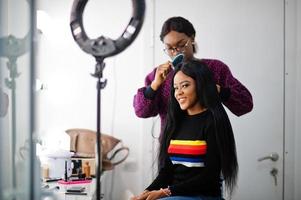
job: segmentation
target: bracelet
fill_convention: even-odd
[[[171,192],[169,188],[164,188],[166,189],[161,188],[160,189],[164,194],[166,196],[171,196]]]

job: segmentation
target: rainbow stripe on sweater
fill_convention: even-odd
[[[168,150],[168,153],[173,164],[181,164],[188,167],[204,167],[204,156],[206,155],[207,147],[206,141],[200,140],[171,140]]]

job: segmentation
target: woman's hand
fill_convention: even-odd
[[[141,194],[137,196],[132,197],[131,200],[156,200],[163,197],[166,197],[166,194],[161,190],[154,190],[152,191],[145,191]]]
[[[131,200],[146,200],[146,199],[148,195],[148,193],[149,193],[151,192],[146,190],[144,191],[140,194],[136,196],[132,197],[131,196]]]
[[[166,195],[161,191],[163,190],[156,190],[149,192],[147,197],[146,200],[156,200],[162,197],[166,197]]]
[[[167,62],[158,66],[156,70],[155,78],[151,84],[152,89],[156,91],[164,81],[165,81],[168,74],[170,70],[172,65],[170,61]]]

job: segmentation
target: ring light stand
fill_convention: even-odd
[[[13,154],[12,163],[13,170],[12,177],[12,185],[15,190],[16,186],[16,164],[15,166],[16,159],[15,161],[16,153],[16,78],[19,77],[20,73],[18,72],[17,65],[17,59],[28,51],[29,47],[29,34],[27,34],[24,38],[20,39],[12,35],[5,37],[0,38],[0,57],[4,57],[8,58],[7,67],[9,71],[9,78],[5,78],[5,83],[8,88],[12,91],[11,95],[12,103],[11,102],[12,108],[11,110],[12,114],[12,156]]]
[[[103,81],[103,71],[105,66],[104,59],[107,57],[113,56],[121,52],[127,48],[135,39],[139,32],[142,26],[144,18],[145,6],[145,0],[132,0],[133,10],[133,15],[124,31],[118,39],[114,40],[104,36],[101,36],[95,39],[90,39],[86,34],[83,25],[82,17],[84,9],[88,1],[89,0],[74,0],[72,7],[70,25],[72,34],[74,39],[83,51],[94,56],[96,60],[95,71],[92,75],[93,77],[97,78],[97,121],[96,144],[97,148],[96,167],[96,194],[97,200],[101,200],[101,191],[100,176],[102,171],[101,152],[101,89],[105,88],[107,81],[105,78]]]

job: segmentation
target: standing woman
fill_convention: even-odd
[[[231,195],[236,185],[238,170],[235,141],[230,121],[221,103],[219,94],[211,72],[206,65],[198,61],[192,60],[188,62],[179,65],[172,76],[172,84],[166,123],[160,144],[159,157],[159,166],[161,167],[157,176],[153,182],[139,195],[132,198],[132,200],[154,200],[158,199],[171,200],[222,200],[221,181],[221,175],[225,182],[226,191]]]
[[[165,46],[164,52],[172,59],[179,54],[184,54],[184,60],[195,60],[208,66],[209,70],[213,73],[213,77],[222,103],[235,115],[240,116],[251,111],[253,107],[253,103],[251,94],[246,87],[235,78],[226,64],[216,59],[200,59],[193,57],[197,49],[195,39],[196,33],[192,24],[186,19],[182,17],[173,17],[166,20],[162,27],[160,38]],[[134,97],[133,105],[137,116],[143,118],[153,117],[159,114],[161,121],[161,133],[166,121],[167,107],[170,94],[171,81],[173,68],[171,62],[169,61],[160,65],[147,75],[145,79],[145,86],[138,89],[137,93]]]

